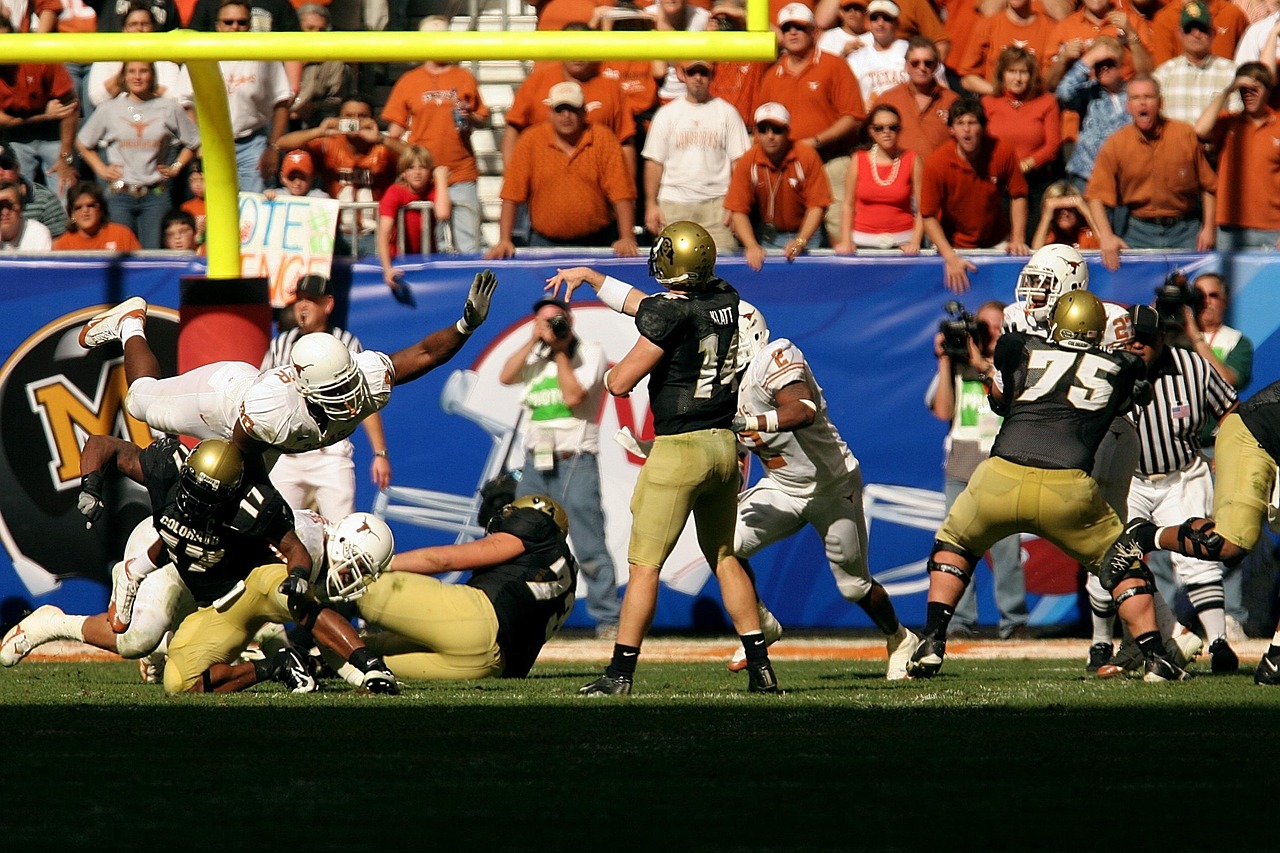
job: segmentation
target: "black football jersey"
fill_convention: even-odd
[[[476,570],[467,583],[483,592],[491,600],[499,625],[498,640],[505,662],[503,677],[524,677],[531,669],[544,643],[557,632],[572,611],[577,581],[578,567],[559,528],[549,516],[535,509],[521,508],[493,522],[492,531],[511,534],[521,539],[526,550],[512,561],[495,567]]]
[[[1262,448],[1275,460],[1280,460],[1280,381],[1270,383],[1239,405],[1238,413],[1246,426]]]
[[[997,343],[993,361],[1004,379],[1004,418],[991,454],[1025,466],[1049,469],[1078,469],[1091,472],[1096,451],[1112,420],[1129,401],[1134,382],[1145,374],[1145,366],[1139,357],[1127,352],[1109,352],[1094,348],[1085,351],[1063,348],[1043,338],[1017,332],[1005,333]]]
[[[206,518],[194,519],[179,509],[176,500],[181,467],[189,452],[175,437],[164,437],[142,451],[140,461],[153,512],[153,523],[160,536],[168,560],[172,561],[197,602],[206,604],[222,596],[259,565],[283,562],[272,546],[293,529],[292,512],[280,494],[268,484],[244,484],[236,500],[230,501]]]
[[[714,279],[710,288],[700,292],[662,293],[642,300],[635,319],[640,334],[662,349],[665,354],[649,376],[649,394],[656,435],[678,434],[713,428],[728,428],[736,409],[737,383],[735,371],[739,296],[724,280]]]

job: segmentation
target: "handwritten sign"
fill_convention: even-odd
[[[271,306],[281,308],[293,303],[296,283],[302,275],[314,273],[330,276],[340,202],[335,199],[281,194],[269,201],[264,194],[240,192],[239,197],[239,212],[242,276],[269,278]]]

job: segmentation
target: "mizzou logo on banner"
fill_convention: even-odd
[[[127,387],[120,344],[112,344],[85,351],[76,340],[84,323],[103,306],[95,306],[66,314],[34,332],[14,350],[0,369],[0,478],[13,486],[0,491],[0,538],[9,557],[25,570],[40,569],[58,578],[85,577],[107,581],[109,566],[118,558],[133,527],[150,509],[145,489],[112,476],[107,497],[110,514],[89,531],[76,507],[80,483],[81,450],[88,435],[113,435],[146,446],[153,440],[149,427],[124,413]],[[176,366],[178,312],[153,306],[148,315],[148,339],[167,376]]]

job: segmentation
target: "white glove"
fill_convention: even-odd
[[[615,442],[632,454],[641,458],[647,458],[652,449],[653,440],[642,441],[637,438],[628,426],[623,426],[616,432],[614,438]]]
[[[456,328],[461,335],[470,335],[484,322],[488,314],[492,297],[497,284],[496,275],[486,268],[475,276],[464,307],[462,318],[457,321]]]

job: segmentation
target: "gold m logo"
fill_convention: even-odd
[[[25,390],[32,411],[40,417],[50,456],[49,470],[53,487],[59,491],[79,486],[81,449],[88,435],[117,435],[145,447],[151,443],[152,436],[148,426],[124,412],[123,401],[128,388],[123,365],[119,360],[102,364],[97,390],[91,400],[80,389],[60,374],[27,385]]]

